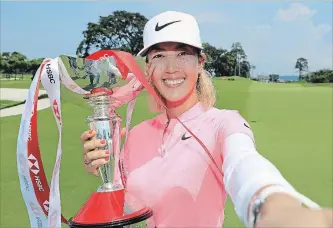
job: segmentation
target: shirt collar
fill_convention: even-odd
[[[205,110],[203,106],[200,102],[197,102],[195,105],[185,112],[178,117],[179,120],[183,122],[185,122],[194,118],[198,116],[204,112]],[[158,118],[161,124],[167,124],[168,120],[166,113],[167,112],[163,112]]]

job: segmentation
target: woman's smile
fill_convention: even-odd
[[[180,86],[185,82],[185,78],[181,78],[175,79],[169,78],[171,79],[162,79],[163,82],[166,87],[175,88],[179,87]]]

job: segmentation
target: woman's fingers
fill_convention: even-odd
[[[94,150],[98,148],[103,147],[106,145],[106,140],[102,139],[103,140],[93,140],[85,142],[83,146],[84,148],[84,154],[86,154],[90,151]]]
[[[107,144],[106,140],[103,139],[99,140],[92,140],[92,138],[96,136],[96,132],[92,130],[88,130],[88,131],[83,132],[80,138],[83,145],[83,156],[84,166],[87,172],[96,176],[100,176],[98,169],[101,165],[108,163],[109,159],[109,151],[107,150],[101,150],[97,148],[100,148],[105,147]],[[120,133],[123,138],[126,134],[126,127],[122,128]]]
[[[82,143],[83,143],[88,140],[89,140],[96,135],[96,132],[92,130],[88,130],[88,131],[83,132],[80,137]]]
[[[101,159],[93,160],[90,164],[91,167],[95,169],[97,169],[102,165],[106,164],[108,161],[109,160],[102,158],[104,159]]]
[[[121,130],[121,137],[125,137],[126,133],[126,127],[123,127]]]
[[[85,131],[84,134],[83,132],[80,138],[82,142],[83,143],[84,143],[89,140],[96,135],[96,132],[92,130],[87,130],[89,131]],[[123,127],[121,130],[121,137],[124,137],[126,133],[126,127]]]
[[[108,159],[104,158],[99,158],[101,159],[94,160],[87,164],[85,164],[85,168],[87,171],[87,172],[96,176],[99,176],[98,168],[103,165],[107,163],[108,163]]]
[[[94,160],[97,160],[103,158],[105,159],[109,157],[109,151],[107,150],[99,150],[97,151],[91,151],[85,154],[84,159],[85,163],[90,163]]]

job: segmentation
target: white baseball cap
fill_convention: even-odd
[[[143,34],[144,48],[137,54],[140,56],[145,56],[149,48],[154,45],[159,43],[166,42],[177,42],[186,44],[197,48],[202,49],[202,45],[201,40],[199,27],[197,22],[195,18],[191,15],[185,13],[173,11],[167,11],[162,13],[155,16],[146,23]]]

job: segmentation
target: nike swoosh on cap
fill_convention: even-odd
[[[179,21],[173,21],[165,24],[161,26],[158,25],[158,22],[155,27],[155,31],[159,31],[168,26],[174,23],[180,22],[182,20],[177,20]]]

